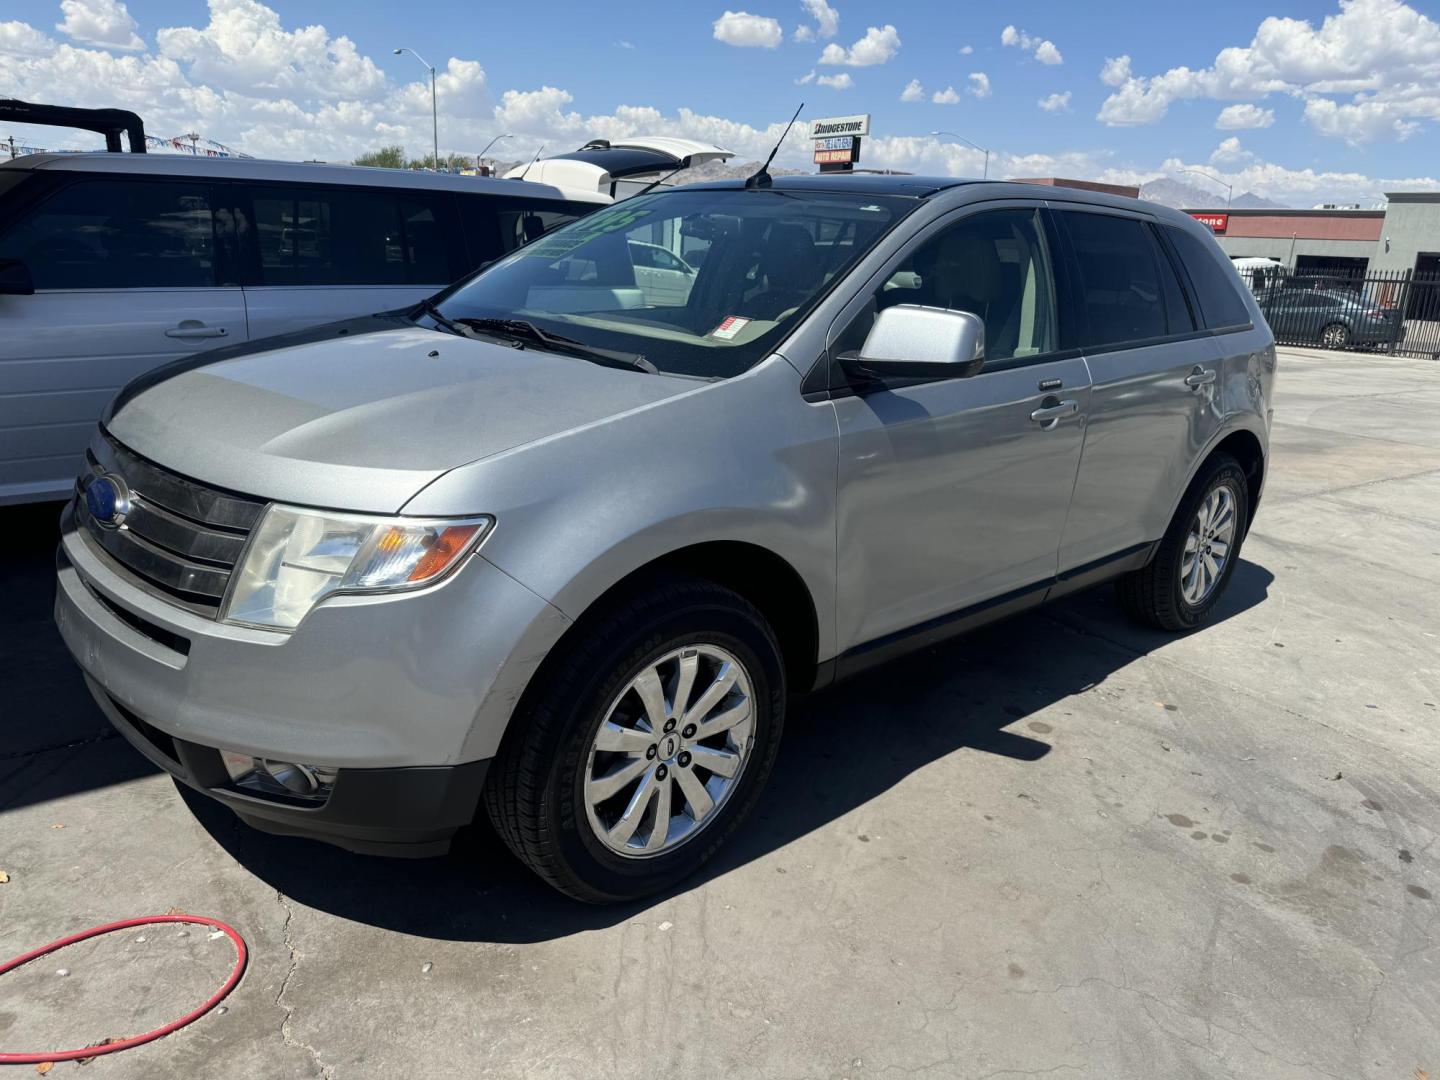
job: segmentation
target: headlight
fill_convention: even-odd
[[[459,564],[494,523],[490,517],[455,520],[384,518],[326,513],[271,504],[253,534],[232,582],[224,616],[227,622],[293,630],[314,605],[333,593],[360,593],[412,589],[436,582]]]

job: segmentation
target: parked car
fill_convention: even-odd
[[[1230,582],[1264,485],[1276,352],[1258,309],[1204,227],[1178,211],[1103,194],[996,182],[860,175],[694,185],[618,203],[560,229],[406,313],[354,319],[254,346],[233,346],[142,376],[106,410],[62,526],[55,618],[105,715],[150,760],[258,827],[375,853],[434,855],[482,809],[520,859],[567,894],[597,903],[654,893],[699,868],[752,811],[774,761],[789,698],[986,622],[1112,579],[1125,609],[1149,625],[1183,632],[1205,621]],[[708,250],[682,305],[648,303],[630,249],[664,235],[704,239]]]
[[[1322,289],[1292,282],[1259,291],[1259,307],[1279,340],[1297,343],[1317,343],[1331,349],[1396,345],[1404,339],[1404,326],[1399,309],[1378,304],[1359,293],[1340,289]]]
[[[574,192],[535,183],[343,166],[148,154],[34,154],[0,163],[0,505],[65,497],[101,410],[120,386],[159,364],[197,352],[350,316],[408,306],[516,247],[611,201],[599,192]]]

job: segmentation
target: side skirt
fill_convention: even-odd
[[[1086,589],[1145,566],[1151,560],[1159,541],[1140,544],[1041,581],[850,648],[836,658],[818,666],[815,690],[912,652],[1041,605],[1049,601]]]

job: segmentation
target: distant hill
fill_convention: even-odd
[[[1247,209],[1289,209],[1288,205],[1257,195],[1251,191],[1235,197],[1231,203],[1232,208]]]
[[[1141,188],[1140,199],[1179,209],[1219,209],[1225,205],[1225,195],[1214,190],[1169,178],[1161,178],[1144,184]],[[1251,191],[1235,196],[1229,205],[1236,209],[1286,209],[1288,205],[1257,195]]]

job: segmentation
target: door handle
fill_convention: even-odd
[[[223,327],[208,327],[201,324],[187,320],[178,326],[164,331],[166,337],[178,339],[188,339],[215,338],[227,336],[228,330]]]
[[[1034,422],[1043,425],[1078,413],[1078,403],[1073,400],[1065,400],[1053,405],[1040,407],[1030,413],[1030,419]]]
[[[1217,375],[1215,371],[1198,367],[1183,380],[1186,386],[1192,389],[1211,384],[1216,381]]]

